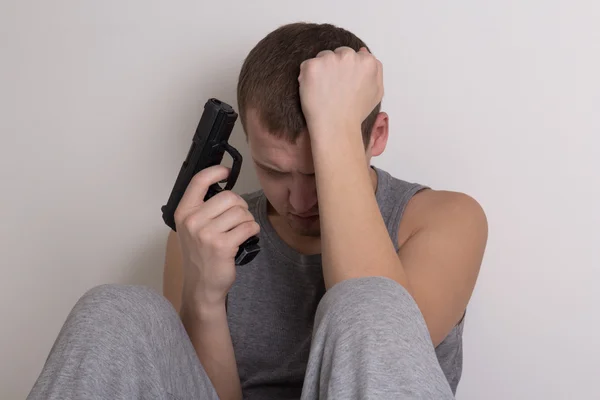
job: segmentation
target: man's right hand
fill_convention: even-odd
[[[227,178],[231,171],[226,167],[217,165],[205,169],[196,174],[188,186],[174,214],[182,254],[183,280],[182,302],[185,304],[191,301],[198,306],[224,305],[226,296],[235,279],[236,272],[234,259],[240,245],[251,236],[258,234],[259,228],[244,199],[230,190],[225,190],[217,194],[204,203],[204,198],[210,186]]]

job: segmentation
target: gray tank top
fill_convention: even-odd
[[[262,250],[252,262],[238,268],[236,280],[228,295],[227,304],[228,320],[240,377],[243,389],[249,398],[300,399],[301,391],[310,349],[314,315],[320,300],[325,292],[320,255],[303,255],[288,246],[277,234],[267,218],[267,199],[260,190],[243,196],[261,229],[259,236]],[[376,167],[371,167],[376,171],[378,178],[376,198],[391,239],[398,251],[398,228],[404,209],[411,197],[426,186],[403,181]],[[437,347],[436,352],[440,365],[454,393],[460,379],[462,368],[462,339],[463,319]]]

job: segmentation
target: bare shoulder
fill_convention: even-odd
[[[179,311],[181,300],[181,294],[183,283],[182,258],[180,246],[177,233],[170,229],[166,242],[166,248],[163,275],[163,294],[172,304],[177,311]]]
[[[481,266],[487,241],[488,230],[487,219],[482,207],[474,198],[463,193],[444,191],[424,190],[415,195],[406,207],[400,226],[398,255],[410,281],[413,295],[423,313],[435,346],[440,343],[463,316],[475,286]]]
[[[450,191],[425,189],[419,192],[407,204],[399,229],[399,246],[403,245],[418,232],[425,230],[445,231],[450,235],[455,234],[468,235],[462,237],[466,240],[476,240],[484,246],[487,241],[488,226],[487,217],[483,208],[478,201],[466,193]]]

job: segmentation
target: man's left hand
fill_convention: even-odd
[[[345,131],[359,129],[363,121],[372,111],[381,100],[384,92],[383,85],[383,68],[381,62],[376,58],[364,47],[357,52],[348,47],[340,47],[334,51],[328,50],[322,51],[314,58],[308,59],[301,64],[299,78],[299,87],[302,109],[307,122],[309,134],[313,131],[329,131],[331,135]]]

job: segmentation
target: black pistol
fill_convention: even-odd
[[[241,170],[242,158],[239,152],[228,143],[229,138],[238,116],[231,106],[215,98],[211,98],[205,103],[204,110],[195,133],[186,158],[183,163],[166,205],[161,207],[164,222],[172,229],[176,231],[174,216],[175,211],[186,189],[194,175],[204,169],[221,163],[225,152],[229,153],[234,161],[224,189],[217,183],[210,186],[204,199],[205,201],[223,190],[231,190],[235,184]],[[258,236],[252,236],[241,244],[235,258],[235,265],[243,265],[253,260],[260,250]]]

